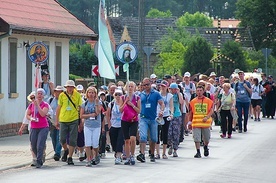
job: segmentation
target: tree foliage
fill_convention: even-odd
[[[165,18],[172,17],[172,14],[170,10],[168,10],[165,12],[159,11],[158,9],[152,8],[151,8],[146,17],[149,18]]]
[[[211,67],[210,61],[214,54],[210,44],[203,38],[199,36],[194,36],[196,37],[193,37],[187,48],[187,49],[184,55],[184,67],[182,71],[183,73],[187,71],[191,72],[192,73],[203,73]]]
[[[179,18],[176,23],[176,25],[182,27],[180,26],[187,27],[213,27],[213,20],[209,17],[205,15],[202,13],[197,12],[193,14],[187,12]]]
[[[69,50],[70,50],[69,59],[69,70],[70,74],[72,74],[80,76],[85,78],[91,76],[91,71],[92,65],[97,65],[97,59],[94,54],[94,50],[92,50],[90,45],[88,44],[82,45],[82,46],[78,44],[71,44]]]
[[[226,61],[226,63],[222,63],[222,68],[224,72],[222,73],[226,74],[225,73],[229,74],[232,73],[235,68],[246,71],[248,70],[248,65],[245,58],[244,52],[240,44],[236,42],[232,41],[227,41],[223,46],[221,50],[221,52],[224,56],[225,55],[234,61],[234,65],[231,63]]]
[[[275,42],[276,37],[275,32],[276,34],[276,4],[275,0],[238,0],[237,5],[237,9],[236,13],[237,17],[241,20],[241,26],[248,27],[250,27],[252,36],[256,49],[258,50],[262,48],[269,47],[267,48],[272,47],[273,42]]]
[[[154,71],[158,76],[165,76],[163,75],[168,74],[172,75],[177,73],[181,75],[182,67],[183,69],[184,59],[184,54],[186,50],[186,46],[185,48],[182,43],[178,42],[173,40],[171,48],[171,51],[167,52],[161,52],[159,55],[160,59],[155,68]]]

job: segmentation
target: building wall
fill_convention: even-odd
[[[62,48],[62,60],[61,73],[61,84],[65,84],[69,77],[69,39],[46,37],[33,36],[23,35],[11,35],[0,40],[1,44],[1,68],[0,86],[1,85],[0,97],[2,93],[3,98],[0,98],[0,137],[3,136],[15,135],[21,123],[24,116],[27,103],[26,97],[30,91],[34,90],[34,82],[35,64],[31,64],[32,70],[32,84],[32,88],[27,88],[26,74],[31,74],[26,72],[26,63],[31,61],[27,59],[26,53],[26,49],[23,44],[23,41],[29,41],[29,45],[37,41],[45,42],[49,43],[49,68],[51,79],[51,81],[55,82],[55,75],[56,69],[55,58],[55,46],[57,42],[61,44]],[[9,73],[9,67],[8,62],[9,56],[9,37],[13,38],[17,38],[17,89],[18,97],[14,98],[9,98],[9,93],[8,88],[9,84],[8,79]]]

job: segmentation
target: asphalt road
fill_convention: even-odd
[[[100,164],[91,168],[85,167],[85,162],[79,162],[75,156],[75,166],[69,166],[62,162],[56,162],[52,160],[47,161],[44,166],[40,169],[30,167],[8,170],[0,175],[0,183],[21,182],[59,182],[57,183],[66,182],[105,182],[109,183],[114,182],[126,183],[177,182],[222,183],[222,182],[241,183],[271,183],[276,182],[276,147],[274,143],[276,140],[276,120],[266,119],[261,122],[254,122],[250,120],[247,133],[234,133],[231,139],[221,139],[219,136],[219,127],[213,127],[210,145],[210,156],[199,159],[193,158],[195,150],[191,135],[186,138],[180,146],[178,153],[179,157],[173,158],[171,155],[168,160],[159,159],[155,163],[151,163],[148,158],[146,163],[136,162],[136,166],[114,165],[113,153],[108,153],[106,159],[102,159]]]

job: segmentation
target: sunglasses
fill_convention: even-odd
[[[115,93],[115,96],[121,96],[123,94],[119,93]]]
[[[151,84],[149,83],[145,84],[142,85],[144,86],[149,86]]]
[[[34,97],[30,97],[31,100],[34,100],[36,98]]]

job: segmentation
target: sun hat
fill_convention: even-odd
[[[32,101],[31,98],[31,96],[35,96],[36,92],[35,94],[35,91],[32,91],[27,97],[27,99],[30,103]]]
[[[67,80],[65,85],[64,86],[65,88],[69,86],[77,87],[75,85],[75,82],[72,80]]]
[[[64,91],[64,87],[63,87],[59,85],[55,87],[57,88],[54,89],[54,91]]]
[[[76,86],[77,91],[83,91],[84,87],[80,84]]]
[[[175,83],[171,83],[169,88],[172,89],[178,89],[178,85]]]

